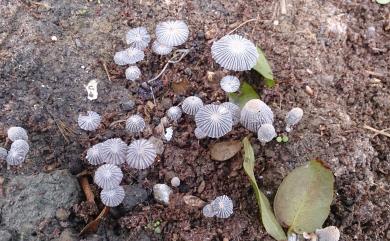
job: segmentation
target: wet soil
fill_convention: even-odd
[[[134,113],[142,113],[149,125],[142,135],[160,137],[162,128],[156,128],[168,107],[178,104],[188,95],[197,94],[207,103],[227,101],[226,95],[218,87],[218,76],[224,74],[210,56],[210,44],[248,19],[259,18],[235,31],[257,43],[265,52],[278,83],[274,89],[265,89],[256,73],[241,73],[240,78],[251,83],[275,112],[277,131],[282,134],[284,114],[292,107],[299,106],[304,110],[304,118],[289,136],[289,142],[282,144],[272,142],[263,147],[253,138],[257,164],[255,172],[260,187],[272,201],[279,184],[289,171],[311,159],[319,158],[328,164],[336,175],[335,196],[330,215],[325,224],[339,226],[342,240],[385,240],[390,238],[389,219],[390,213],[389,182],[390,163],[389,138],[365,129],[364,124],[377,129],[390,128],[390,7],[379,5],[369,0],[345,1],[300,0],[288,1],[286,14],[281,14],[279,1],[264,0],[250,1],[207,0],[181,1],[172,0],[158,1],[87,1],[53,0],[41,1],[1,0],[0,5],[0,146],[10,145],[5,140],[8,126],[19,125],[28,129],[31,142],[30,156],[25,165],[9,170],[2,163],[0,175],[6,177],[19,173],[29,174],[64,169],[76,174],[85,169],[94,171],[85,161],[85,150],[92,145],[112,137],[119,137],[129,143],[133,137],[123,132],[123,123],[112,126],[112,122],[123,119]],[[153,240],[271,240],[260,223],[254,195],[241,166],[242,158],[238,156],[224,162],[210,160],[208,147],[219,140],[208,139],[197,141],[193,133],[195,124],[192,118],[186,116],[174,128],[174,140],[164,143],[165,149],[152,168],[141,172],[125,168],[124,184],[139,184],[149,191],[155,183],[168,183],[172,176],[179,176],[183,184],[175,190],[170,205],[165,207],[155,202],[152,196],[129,212],[112,214],[104,227],[115,230],[112,235],[130,231],[129,240],[137,240],[146,233]],[[125,48],[124,35],[129,27],[146,26],[151,33],[157,22],[166,19],[183,19],[189,24],[191,35],[184,47],[192,50],[180,63],[171,66],[153,86],[156,105],[148,88],[140,83],[153,77],[161,70],[168,58],[155,56],[148,49],[144,60],[139,65],[143,74],[141,81],[130,83],[124,77],[124,68],[116,66],[112,59],[115,52]],[[205,219],[201,214],[201,210],[184,204],[182,196],[195,195],[206,202],[223,193],[234,199],[235,214],[227,220]],[[103,126],[93,133],[82,132],[77,126],[77,116],[81,111],[94,110],[103,116]],[[84,85],[93,79],[98,79],[98,100],[88,101]],[[243,127],[237,127],[221,140],[240,140],[249,133]],[[92,212],[85,220],[79,217],[78,232],[96,212]],[[161,222],[161,233],[149,227],[157,221]],[[214,78],[209,78],[208,72],[215,72]],[[129,101],[136,102],[132,109]]]

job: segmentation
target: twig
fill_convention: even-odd
[[[280,0],[281,13],[282,15],[286,15],[287,14],[286,1],[287,0]]]
[[[374,132],[378,135],[380,134],[390,138],[390,133],[388,133],[383,130],[378,130],[374,128],[367,125],[364,125],[363,128],[370,130]]]
[[[104,208],[96,219],[87,224],[81,231],[79,234],[79,236],[80,236],[91,233],[96,233],[98,229],[100,222],[108,215],[110,208],[106,206]]]
[[[156,100],[154,94],[154,92],[152,86],[150,86],[150,89],[153,100],[153,101],[156,106]]]
[[[108,69],[104,61],[102,59],[101,62],[103,66],[104,69],[109,81],[111,82],[111,79],[109,74]]]
[[[252,18],[254,19],[250,19],[242,23],[228,33],[227,35],[230,35],[231,34],[241,27],[248,23],[255,21],[266,21],[264,20],[260,20],[257,18]]]
[[[122,123],[127,121],[125,120],[118,120],[113,122],[112,122],[109,127],[112,127],[116,125],[117,124]]]

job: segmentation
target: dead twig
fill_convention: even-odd
[[[86,197],[87,202],[95,204],[94,195],[92,191],[91,187],[89,183],[88,178],[86,175],[82,175],[84,176],[81,176],[79,180],[80,180],[80,184],[84,193]]]
[[[104,69],[106,74],[109,81],[111,82],[110,73],[109,75],[108,69],[106,63],[102,60],[100,61]]]
[[[378,130],[374,128],[367,125],[364,125],[363,128],[370,130],[376,133],[376,135],[383,135],[390,138],[390,133],[385,132],[386,129],[382,130]]]
[[[287,13],[286,0],[280,0],[280,4],[281,12],[282,15],[286,15]]]
[[[96,233],[98,229],[99,225],[104,218],[108,215],[110,208],[106,206],[105,206],[101,212],[96,219],[87,224],[81,231],[79,234],[79,236],[86,235],[84,234]]]
[[[254,19],[250,19],[242,23],[228,33],[227,35],[229,35],[236,31],[237,30],[241,27],[248,23],[256,21],[266,21],[264,20],[260,20],[257,18],[252,18]]]
[[[110,128],[115,126],[116,125],[120,123],[126,122],[126,120],[119,120],[112,122],[109,126]]]

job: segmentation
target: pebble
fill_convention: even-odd
[[[61,221],[66,221],[69,217],[70,213],[66,210],[62,208],[58,208],[60,209],[57,209],[56,214],[56,218]]]
[[[168,108],[172,107],[172,100],[169,98],[164,98],[161,100],[161,104],[164,109],[170,109]]]
[[[169,205],[169,197],[172,192],[172,190],[168,185],[164,184],[155,184],[153,187],[153,194],[156,201],[160,202],[165,205]]]
[[[125,101],[120,104],[120,105],[122,109],[122,110],[126,111],[130,111],[134,109],[135,105],[135,102],[132,100],[127,100],[129,101]]]
[[[203,179],[202,181],[199,186],[198,185],[197,191],[199,194],[203,192],[205,188],[205,182]]]
[[[171,180],[171,184],[173,187],[177,187],[180,186],[180,179],[179,178],[175,176],[175,178],[174,176]]]
[[[305,87],[305,91],[308,95],[313,96],[314,94],[314,92],[310,86],[306,85]]]
[[[126,185],[125,187],[124,185],[125,194],[125,198],[122,203],[121,207],[125,212],[129,212],[130,211],[137,205],[145,201],[148,197],[148,193],[146,190],[139,186],[135,185]]]

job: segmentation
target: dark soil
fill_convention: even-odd
[[[150,127],[143,133],[144,137],[159,136],[161,130],[155,128],[169,106],[178,104],[186,95],[197,94],[207,103],[226,100],[225,94],[219,89],[218,82],[221,69],[211,58],[210,49],[212,41],[224,35],[246,20],[258,17],[261,21],[249,23],[237,30],[261,46],[271,64],[278,83],[274,89],[263,89],[256,73],[243,73],[240,79],[247,79],[261,93],[262,99],[271,106],[277,116],[276,129],[282,133],[284,115],[291,107],[300,106],[304,111],[304,119],[290,135],[288,143],[280,144],[273,142],[263,147],[253,138],[257,163],[255,172],[259,185],[272,201],[278,186],[289,171],[311,159],[319,158],[328,164],[336,175],[335,196],[330,215],[325,224],[339,227],[342,240],[390,240],[390,213],[389,180],[390,165],[389,138],[364,129],[364,125],[380,129],[390,128],[390,6],[382,6],[370,0],[343,1],[303,0],[287,1],[287,15],[281,15],[279,1],[264,0],[250,1],[206,0],[182,1],[176,0],[154,1],[82,1],[60,0],[33,1],[25,0],[1,0],[0,5],[0,128],[1,146],[5,145],[6,130],[9,126],[20,125],[28,129],[31,142],[31,150],[27,164],[7,171],[4,163],[0,171],[0,175],[7,177],[19,173],[29,174],[69,168],[74,175],[85,169],[93,170],[85,161],[85,151],[89,146],[112,137],[119,137],[129,143],[132,137],[123,132],[123,123],[113,126],[109,124],[137,112],[146,117]],[[208,147],[219,140],[208,139],[199,141],[193,135],[194,121],[188,115],[174,127],[174,139],[164,144],[165,150],[153,168],[140,172],[124,168],[126,174],[124,184],[138,183],[148,190],[156,183],[169,183],[171,176],[178,175],[183,183],[174,193],[169,208],[156,203],[152,196],[129,212],[112,214],[105,227],[119,233],[130,230],[129,240],[139,240],[137,235],[147,233],[152,240],[272,240],[261,225],[253,192],[241,166],[241,156],[220,163],[210,159]],[[129,27],[146,26],[151,33],[157,22],[165,19],[183,19],[189,24],[191,35],[185,46],[193,49],[179,64],[171,65],[159,81],[154,82],[156,102],[154,106],[149,90],[138,83],[129,83],[124,77],[124,68],[116,66],[112,60],[115,52],[125,48],[124,35]],[[228,195],[234,200],[235,212],[231,218],[224,220],[208,219],[203,217],[199,208],[190,207],[183,203],[183,195],[194,195],[207,202],[222,194]],[[95,133],[82,132],[76,125],[79,112],[93,110],[103,115],[104,126]],[[140,65],[144,81],[154,77],[162,68],[168,58],[155,56],[149,51]],[[91,79],[98,79],[98,100],[89,101],[84,87]],[[222,139],[241,139],[249,133],[243,128],[237,128]],[[161,235],[148,227],[157,220],[161,221]],[[80,217],[77,232],[86,224]],[[137,104],[132,110],[126,103],[130,100]],[[213,79],[208,78],[208,71],[217,73]],[[107,77],[103,65],[107,66],[111,81]],[[56,36],[58,41],[52,41],[51,36]]]

